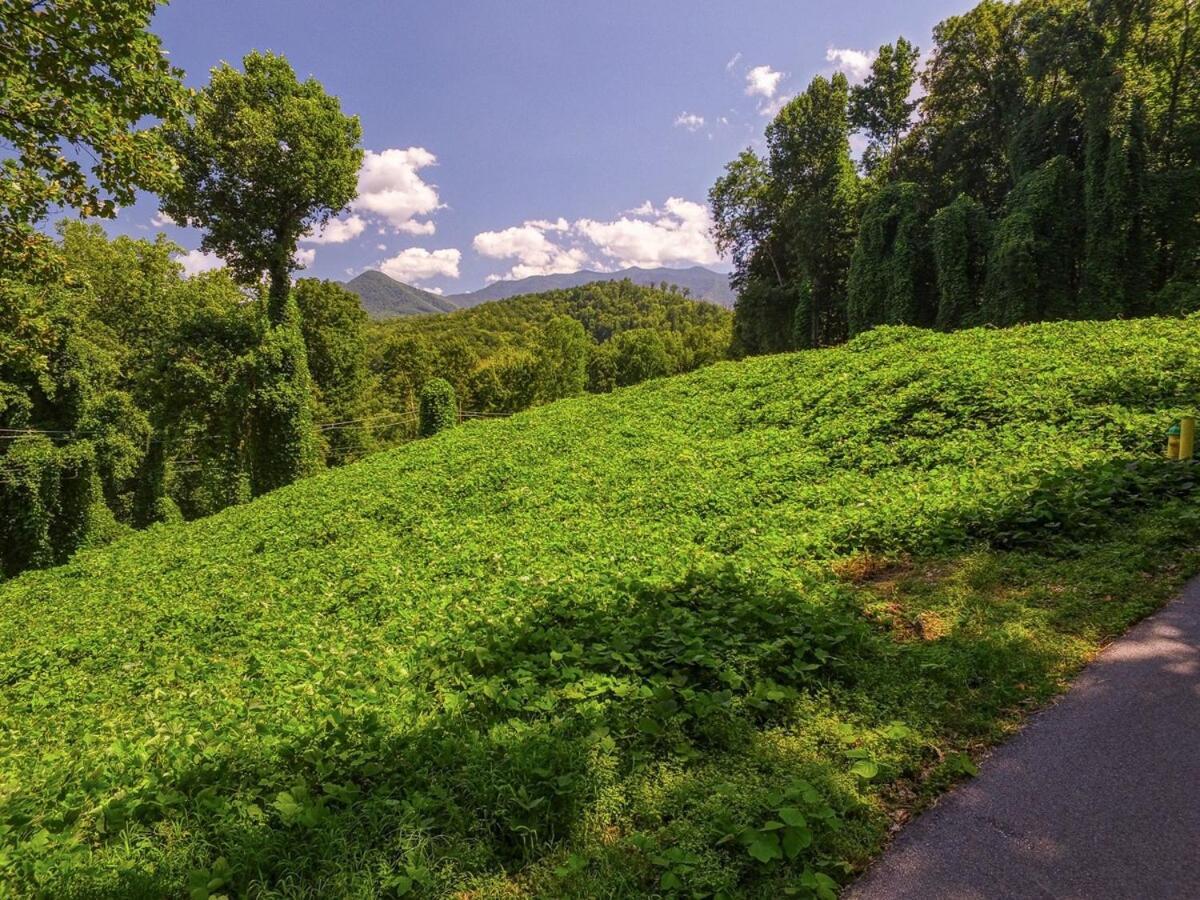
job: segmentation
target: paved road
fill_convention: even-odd
[[[1200,898],[1200,578],[1177,600],[1106,650],[1082,675],[1059,703],[1032,718],[1027,728],[984,761],[979,776],[950,794],[902,832],[887,853],[844,895],[852,900],[954,900],[1040,898],[1148,900]]]

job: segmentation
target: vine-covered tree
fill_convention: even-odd
[[[912,89],[919,64],[917,49],[903,38],[881,48],[865,83],[846,93],[822,79],[786,107],[767,129],[768,157],[764,162],[748,151],[730,164],[711,192],[715,239],[734,262],[737,344],[746,353],[814,346],[841,338],[833,324],[841,314],[851,333],[880,324],[900,322],[950,328],[976,324],[1002,325],[1048,318],[1099,318],[1189,311],[1200,305],[1200,90],[1200,18],[1194,0],[984,0],[973,9],[937,24],[918,96]],[[843,117],[868,138],[861,163],[869,177],[860,188],[847,174]],[[838,288],[852,246],[848,293]]]
[[[266,277],[268,329],[257,359],[251,447],[253,490],[258,494],[289,483],[312,471],[318,463],[305,349],[291,297],[291,276],[297,267],[296,246],[303,233],[320,226],[354,199],[362,154],[358,118],[344,115],[337,98],[327,94],[315,78],[300,82],[283,56],[253,53],[245,57],[241,73],[227,64],[213,70],[209,85],[198,94],[192,120],[165,133],[181,159],[178,183],[164,195],[163,209],[177,220],[206,229],[201,247],[224,258],[233,274],[246,285],[257,285]]]

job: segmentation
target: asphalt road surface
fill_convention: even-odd
[[[900,833],[892,847],[843,896],[852,900],[955,900],[1048,898],[1146,900],[1200,898],[1200,582],[1192,582],[1181,597],[1105,650],[1056,705],[1034,716],[1024,730],[985,760],[977,777],[951,793]]]

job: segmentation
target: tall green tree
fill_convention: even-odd
[[[274,326],[284,323],[292,273],[299,267],[295,257],[299,237],[343,210],[356,195],[357,174],[362,161],[361,127],[357,117],[344,115],[338,99],[326,93],[315,78],[300,82],[284,56],[255,52],[243,58],[243,72],[225,64],[212,70],[210,83],[195,98],[193,121],[166,130],[167,139],[180,156],[179,182],[163,195],[163,209],[177,220],[205,229],[201,247],[222,257],[236,277],[248,284],[256,284],[266,275],[269,287],[269,319]]]
[[[72,208],[87,216],[113,218],[119,205],[132,204],[137,188],[158,190],[172,179],[173,157],[159,129],[138,127],[148,116],[173,122],[183,115],[187,94],[180,81],[181,72],[168,64],[157,36],[146,30],[160,0],[1,0],[0,5],[0,139],[11,152],[0,163],[0,275],[29,271],[48,251],[48,241],[31,227],[56,208]]]
[[[851,336],[882,324],[932,326],[937,315],[933,289],[933,261],[929,235],[929,217],[923,190],[919,185],[906,182],[886,184],[865,202],[850,269],[848,287],[848,327]]]
[[[892,156],[911,127],[918,102],[912,95],[918,76],[920,49],[901,36],[895,43],[881,46],[864,83],[853,88],[850,95],[850,123],[853,128],[864,133],[869,140],[863,156],[863,168],[871,174],[886,160]]]
[[[848,112],[849,84],[840,72],[829,79],[816,77],[806,91],[787,103],[767,129],[770,169],[782,195],[779,222],[789,257],[793,262],[793,278],[805,286],[792,316],[796,347],[817,347],[844,340],[846,333],[846,284],[854,238],[859,182],[850,153]]]
[[[331,462],[341,464],[352,461],[370,451],[376,444],[367,424],[355,420],[365,418],[370,410],[370,375],[366,337],[368,318],[358,296],[337,283],[315,279],[300,279],[294,290],[309,367],[318,399],[317,409],[322,420],[333,423],[324,433]]]
[[[289,483],[316,469],[318,446],[313,432],[308,364],[291,292],[291,276],[298,266],[295,255],[299,238],[343,209],[355,196],[357,173],[362,161],[361,128],[357,118],[343,115],[338,99],[327,94],[315,78],[300,82],[283,56],[255,53],[245,56],[241,73],[227,64],[213,70],[209,85],[197,95],[192,122],[166,129],[167,139],[181,157],[178,183],[164,195],[163,209],[179,221],[206,229],[201,248],[221,255],[237,279],[252,286],[266,279],[268,328],[252,374],[255,386],[251,448],[253,490],[259,494]]]

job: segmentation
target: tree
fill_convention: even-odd
[[[247,285],[258,285],[266,275],[268,329],[251,370],[255,388],[251,445],[253,491],[258,494],[283,486],[315,470],[319,463],[313,430],[308,364],[291,292],[291,274],[298,266],[294,256],[299,238],[343,209],[355,195],[357,173],[362,159],[358,118],[342,115],[339,101],[312,79],[301,82],[281,55],[252,53],[243,60],[244,73],[225,64],[213,70],[210,83],[196,98],[193,121],[168,128],[165,134],[180,156],[180,178],[164,196],[163,209],[179,221],[206,229],[201,248],[223,256],[234,276]]]
[[[254,53],[243,58],[244,73],[226,64],[212,70],[210,83],[196,98],[193,121],[168,128],[165,135],[180,157],[180,178],[164,195],[163,209],[176,220],[206,229],[201,248],[223,257],[238,280],[256,285],[266,273],[269,283],[269,319],[274,326],[284,323],[298,239],[344,209],[356,194],[357,174],[363,158],[359,119],[342,114],[338,98],[328,95],[314,78],[300,83],[284,56]]]
[[[960,195],[954,202],[938,211],[933,218],[931,226],[938,298],[938,305],[935,323],[940,330],[950,330],[980,324],[980,310],[986,270],[986,260],[990,234],[990,222],[982,205],[966,195]]]
[[[619,333],[612,341],[615,359],[616,385],[622,387],[634,385],[647,380],[672,374],[671,361],[662,337],[657,331],[641,328]]]
[[[294,290],[309,367],[318,396],[318,407],[321,418],[337,424],[325,431],[331,460],[340,464],[361,456],[373,447],[372,432],[352,420],[363,417],[367,411],[370,380],[366,340],[368,318],[357,295],[335,282],[301,278]]]
[[[897,150],[903,137],[909,131],[918,102],[911,98],[918,75],[919,49],[901,36],[894,45],[889,44],[881,46],[865,82],[851,89],[849,118],[851,126],[867,135],[868,144],[863,157],[863,168],[870,174]]]
[[[850,336],[883,324],[933,325],[936,310],[933,294],[933,264],[929,239],[929,217],[922,188],[906,181],[884,185],[865,203],[850,269],[848,287],[848,326]]]
[[[458,416],[457,402],[453,387],[443,378],[433,378],[423,386],[420,396],[420,419],[419,432],[422,437],[430,437],[456,424]]]
[[[831,79],[816,77],[806,91],[789,102],[766,130],[772,178],[781,186],[782,202],[779,219],[795,279],[807,285],[803,325],[798,322],[790,329],[796,336],[796,347],[819,347],[845,339],[846,282],[854,239],[855,215],[859,189],[858,178],[850,155],[848,111],[849,84],[840,72]]]
[[[990,210],[998,209],[1014,181],[1010,153],[1012,136],[1022,113],[1022,46],[1017,34],[1019,5],[995,0],[985,0],[969,12],[946,19],[934,28],[934,54],[921,79],[926,93],[917,130],[931,170],[934,203],[947,203],[962,192],[978,198]]]
[[[765,162],[748,148],[726,166],[725,173],[708,193],[713,222],[713,235],[718,251],[731,257],[734,267],[733,284],[742,287],[751,278],[751,266],[760,253],[770,265],[771,274],[778,285],[784,285],[784,275],[778,250],[772,244],[778,222],[779,202],[770,171]]]
[[[180,82],[181,73],[166,62],[158,37],[146,30],[159,0],[3,0],[0,9],[0,137],[12,152],[0,165],[0,275],[30,270],[48,251],[48,241],[31,228],[54,207],[71,207],[88,216],[112,218],[118,206],[133,203],[136,188],[157,190],[170,181],[174,159],[159,129],[136,127],[149,116],[172,122],[182,116],[187,94]]]
[[[588,377],[587,369],[591,343],[582,325],[576,320],[568,316],[557,316],[545,326],[537,346],[538,398],[542,403],[582,394],[586,390]]]

